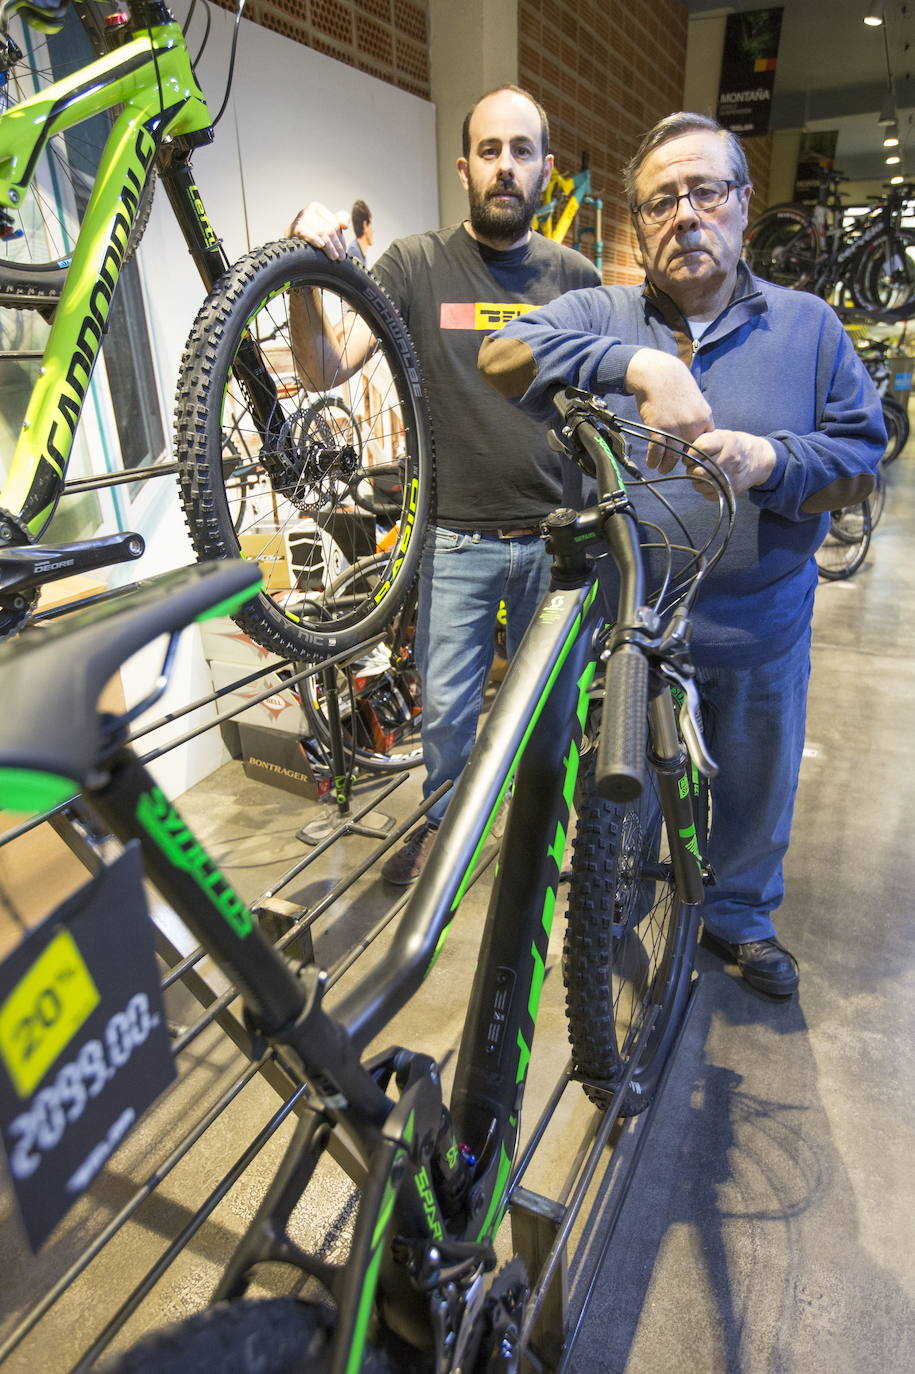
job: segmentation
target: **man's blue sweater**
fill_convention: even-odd
[[[524,315],[498,332],[481,353],[481,367],[496,387],[536,418],[555,420],[548,396],[557,384],[570,384],[599,395],[623,418],[639,419],[636,401],[625,389],[625,374],[633,354],[643,346],[678,355],[686,362],[711,408],[714,426],[768,437],[776,451],[776,466],[767,484],[738,497],[735,529],[726,554],[704,584],[694,615],[693,653],[697,664],[747,666],[773,658],[793,643],[809,621],[817,575],[813,556],[827,531],[828,511],[864,498],[885,445],[881,406],[870,379],[831,307],[810,294],[786,290],[755,278],[740,264],[735,297],[695,343],[686,322],[667,297],[639,287],[611,286],[569,292],[545,308]],[[665,489],[691,530],[707,530],[716,510],[685,482]],[[660,507],[647,496],[635,500],[644,517],[657,521]]]

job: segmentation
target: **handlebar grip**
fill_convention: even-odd
[[[599,795],[611,802],[624,803],[636,800],[643,790],[647,731],[647,697],[648,661],[640,649],[631,644],[624,644],[615,651],[608,662],[605,683],[605,694],[597,753],[595,787]]]

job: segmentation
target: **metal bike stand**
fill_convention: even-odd
[[[555,1244],[565,1211],[562,1204],[519,1186],[513,1194],[511,1204],[511,1230],[513,1250],[523,1261],[529,1275],[541,1275]],[[544,1297],[522,1357],[522,1371],[553,1368],[561,1357],[568,1305],[568,1263],[567,1250],[564,1244],[560,1247],[558,1264],[545,1292]]]
[[[654,1022],[653,1013],[645,1022],[625,1074],[589,1145],[585,1131],[578,1150],[579,1161],[569,1195],[553,1200],[519,1185],[568,1087],[583,1081],[573,1075],[570,1063],[556,1083],[518,1163],[510,1187],[510,1212],[514,1253],[524,1262],[532,1286],[520,1337],[521,1367],[525,1374],[566,1374],[596,1283],[653,1122],[655,1110],[678,1053],[694,1004],[698,978],[692,985],[680,1027],[650,1106],[637,1117],[621,1118],[620,1107]],[[569,1240],[602,1160],[605,1164],[599,1187],[617,1167],[602,1199],[601,1239],[596,1259],[590,1261],[587,1284],[570,1317],[570,1276],[579,1252],[568,1253]],[[628,1157],[621,1161],[616,1153],[624,1134],[634,1143]],[[588,1084],[599,1091],[600,1084]]]
[[[296,838],[309,845],[318,845],[334,834],[354,834],[378,839],[385,838],[395,826],[394,817],[374,810],[365,813],[358,822],[351,816],[349,799],[352,787],[352,774],[347,769],[345,756],[335,667],[321,669],[321,676],[327,709],[333,798],[336,808],[335,814],[327,815],[304,826],[296,832]]]

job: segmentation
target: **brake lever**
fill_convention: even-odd
[[[690,758],[702,775],[707,778],[716,777],[719,771],[718,766],[707,750],[702,731],[698,690],[692,678],[682,675],[668,662],[662,661],[657,665],[661,675],[680,689],[684,697],[679,716],[681,733]]]

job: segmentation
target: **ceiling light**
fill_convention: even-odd
[[[868,26],[875,27],[881,26],[884,22],[885,4],[885,0],[871,0],[868,6],[867,12],[864,17],[864,24]]]
[[[901,157],[897,154],[891,154],[886,157],[885,161],[887,165],[893,165],[897,164],[901,161]]]
[[[888,125],[893,124],[897,121],[897,117],[894,93],[892,87],[888,87],[883,99],[880,112],[878,119],[878,123],[882,125]]]
[[[898,122],[895,122],[885,127],[883,142],[883,146],[887,148],[899,146],[899,135]]]
[[[904,179],[903,175],[895,175],[890,178],[890,185],[898,185],[903,183]]]

